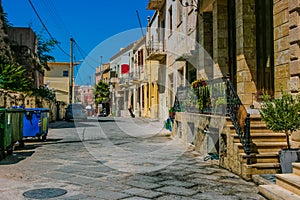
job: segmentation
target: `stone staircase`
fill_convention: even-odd
[[[260,115],[252,115],[250,119],[250,131],[253,145],[251,146],[252,152],[250,156],[251,164],[249,165],[246,164],[247,158],[242,145],[237,134],[236,133],[231,121],[230,118],[227,118],[227,130],[226,136],[227,150],[226,155],[221,161],[221,165],[237,174],[241,175],[244,179],[248,180],[252,180],[252,175],[259,174],[276,174],[280,172],[280,167],[278,155],[279,150],[286,147],[286,137],[284,133],[275,133],[268,129],[265,124],[261,119]]]
[[[259,188],[259,192],[264,196],[270,200],[300,200],[300,163],[293,163],[293,173],[289,174],[276,174],[276,184],[264,185],[260,185]]]

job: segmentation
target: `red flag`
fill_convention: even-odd
[[[127,64],[122,64],[121,67],[121,74],[125,74],[129,73],[129,65]]]

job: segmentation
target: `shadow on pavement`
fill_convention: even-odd
[[[36,149],[44,145],[57,143],[63,139],[48,139],[45,141],[40,140],[36,138],[29,138],[23,140],[24,144],[24,147],[16,146],[15,147],[11,155],[9,155],[6,153],[4,158],[1,160],[0,161],[0,166],[3,165],[9,165],[16,164],[21,161],[27,158],[32,156],[35,152]]]
[[[11,155],[6,155],[6,157],[4,159],[0,160],[0,166],[3,165],[10,165],[15,164],[31,156],[32,156],[35,151],[34,149],[35,149],[41,145],[31,144],[24,144],[26,145],[22,148],[18,147],[17,146]]]
[[[54,129],[68,128],[83,127],[95,127],[95,125],[90,124],[87,122],[92,122],[94,120],[89,120],[86,122],[80,121],[72,121],[68,122],[64,121],[60,121],[54,122],[49,124],[49,128]]]
[[[116,120],[111,118],[109,119],[110,118],[104,119],[105,118],[100,118],[96,121],[101,122],[117,122],[120,120]]]

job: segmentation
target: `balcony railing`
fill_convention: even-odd
[[[122,77],[119,79],[119,83],[120,85],[129,84],[129,77]]]
[[[119,83],[120,82],[119,78],[113,77],[111,77],[110,80],[111,83]]]
[[[140,73],[136,72],[130,72],[129,77],[130,81],[139,81],[140,79]]]
[[[148,59],[155,60],[159,60],[163,59],[166,55],[166,51],[164,47],[164,43],[163,42],[153,41],[149,41],[147,49],[148,53]]]

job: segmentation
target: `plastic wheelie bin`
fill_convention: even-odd
[[[24,117],[23,123],[24,121],[23,128],[23,136],[24,138],[31,137],[38,137],[40,140],[41,136],[43,140],[46,140],[48,132],[49,116],[49,111],[51,111],[47,108],[26,108],[25,111]]]
[[[13,150],[13,147],[16,142],[20,142],[22,145],[23,143],[22,139],[23,137],[22,131],[23,127],[23,121],[24,109],[10,109],[0,108],[0,146],[1,154],[0,156],[3,157],[5,156],[5,151],[9,154],[11,154]]]

